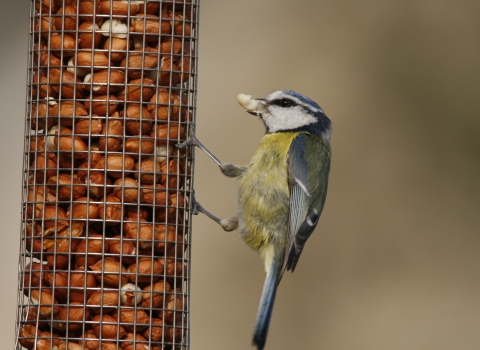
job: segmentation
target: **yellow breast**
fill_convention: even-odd
[[[277,133],[265,135],[262,139],[252,159],[249,167],[241,177],[239,184],[239,231],[241,236],[253,250],[261,252],[269,244],[280,245],[285,241],[288,228],[289,196],[287,165],[287,155],[291,142],[299,133],[292,132],[290,133]]]

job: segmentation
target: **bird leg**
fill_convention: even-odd
[[[235,230],[238,226],[238,218],[234,217],[226,219],[220,219],[205,209],[195,198],[195,194],[193,192],[192,197],[193,201],[192,210],[192,214],[194,215],[198,215],[198,213],[202,213],[220,225],[227,232]]]
[[[212,158],[219,167],[223,174],[229,177],[236,177],[241,175],[246,169],[246,167],[236,166],[232,164],[228,163],[222,162],[209,151],[194,135],[193,131],[193,127],[191,127],[189,133],[188,140],[180,144],[176,144],[177,149],[182,149],[189,146],[195,146],[199,148],[205,152],[210,158]],[[212,214],[208,211],[197,201],[196,201],[194,193],[192,195],[193,204],[192,202],[192,214],[197,216],[199,212],[202,213],[217,223],[226,231],[231,231],[235,230],[238,226],[238,218],[234,217],[225,219],[221,219]]]
[[[188,136],[188,140],[175,146],[179,149],[182,149],[189,146],[195,146],[199,148],[207,154],[219,167],[221,171],[225,176],[230,177],[237,177],[243,174],[247,168],[247,166],[240,166],[225,162],[221,161],[215,156],[197,139],[194,134],[193,127],[191,127]]]

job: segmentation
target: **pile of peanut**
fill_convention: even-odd
[[[31,42],[27,107],[24,202],[19,284],[21,292],[17,333],[18,349],[121,349],[152,350],[184,348],[187,344],[188,250],[188,197],[191,178],[191,151],[178,151],[174,145],[185,140],[185,134],[193,118],[195,18],[198,12],[195,0],[160,0],[138,1],[104,0],[34,0],[31,22]]]

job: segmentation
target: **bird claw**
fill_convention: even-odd
[[[189,146],[197,146],[198,148],[199,143],[198,139],[195,137],[194,132],[194,128],[192,125],[189,130],[188,137],[187,141],[180,143],[175,144],[176,148],[181,149],[182,149]]]
[[[194,189],[191,195],[192,205],[191,214],[194,215],[198,215],[200,211],[199,208],[200,207],[201,209],[201,205],[196,201],[195,196],[195,192]]]

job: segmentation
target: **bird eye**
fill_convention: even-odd
[[[295,106],[295,103],[291,100],[286,98],[282,98],[284,99],[277,100],[277,103],[275,103],[281,107],[287,108],[290,107]]]
[[[288,99],[282,99],[280,102],[280,106],[283,107],[291,107],[292,105],[292,101]]]
[[[282,98],[280,99],[276,99],[270,102],[270,105],[275,105],[283,108],[287,108],[297,106],[297,103],[294,101],[288,98]]]

